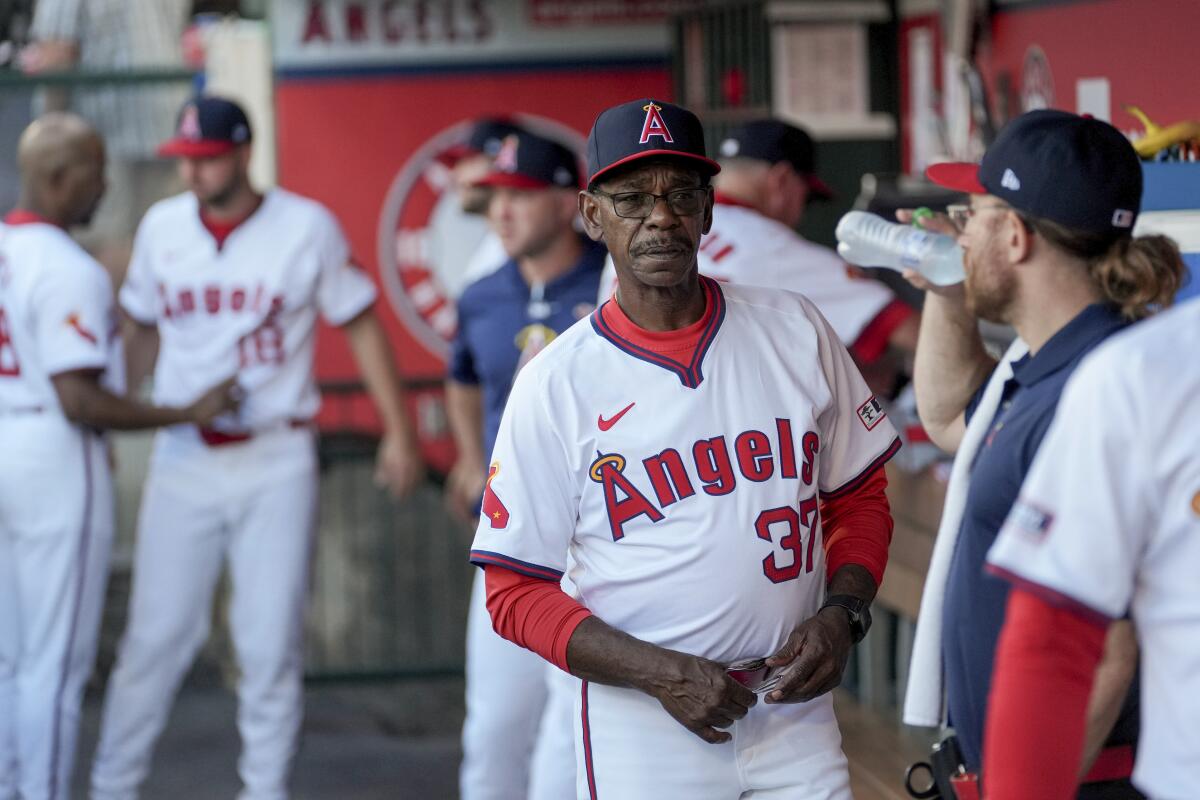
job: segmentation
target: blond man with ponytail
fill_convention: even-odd
[[[1054,415],[1066,380],[1084,356],[1106,338],[1172,302],[1185,270],[1178,248],[1167,237],[1132,237],[1142,194],[1142,169],[1133,148],[1120,132],[1104,122],[1050,109],[1020,115],[1002,131],[979,164],[938,164],[927,170],[930,180],[969,195],[969,205],[955,209],[951,219],[924,220],[924,226],[955,235],[964,251],[965,282],[951,287],[934,287],[912,272],[905,277],[927,292],[913,378],[922,422],[935,443],[953,453],[970,427],[968,465],[962,485],[961,523],[940,533],[955,538],[942,584],[925,590],[944,593],[938,603],[924,603],[918,625],[918,645],[924,626],[935,631],[940,653],[913,663],[941,664],[946,716],[962,755],[962,767],[981,784],[988,697],[997,642],[1006,612],[1010,584],[985,572],[985,561]],[[1136,640],[1128,620],[1117,620],[1103,631],[1103,658],[1088,708],[1081,765],[1068,779],[1069,797],[1099,800],[1141,799],[1129,780],[1138,733]],[[980,319],[1013,326],[1021,340],[1020,356],[1001,364],[987,354],[977,328]],[[913,717],[913,683],[930,684],[929,675],[913,675],[906,717]]]

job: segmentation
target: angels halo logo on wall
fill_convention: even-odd
[[[466,285],[487,273],[468,275],[467,266],[488,232],[483,217],[464,213],[460,208],[450,169],[437,159],[441,154],[468,139],[474,120],[463,120],[432,136],[408,158],[393,179],[382,206],[378,224],[377,247],[382,286],[392,308],[413,337],[439,358],[447,359],[456,327],[455,301]],[[532,115],[512,114],[513,121],[537,134],[550,138],[581,154],[585,141],[583,135],[558,121]],[[502,255],[493,268],[504,262]]]

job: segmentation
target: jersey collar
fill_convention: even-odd
[[[706,300],[705,312],[696,323],[675,331],[654,332],[641,329],[628,318],[613,298],[606,302],[589,318],[596,333],[627,354],[674,373],[686,388],[697,388],[703,381],[702,361],[716,336],[725,316],[725,300],[717,282],[705,276],[699,276]]]
[[[757,210],[750,204],[739,199],[718,191],[714,192],[714,202],[718,205],[731,206],[743,208],[751,210]]]
[[[34,212],[22,209],[14,209],[4,216],[3,222],[10,226],[15,226],[31,224],[45,224],[60,228],[64,227]]]
[[[218,250],[222,249],[226,241],[233,231],[242,225],[256,213],[263,205],[266,196],[260,195],[258,201],[252,209],[242,217],[232,221],[222,220],[215,220],[205,214],[203,207],[198,205],[198,212],[201,224],[213,238]]]

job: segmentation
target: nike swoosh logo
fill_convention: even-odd
[[[600,431],[608,431],[636,404],[632,402],[608,420],[604,419],[603,415],[599,415],[597,423]]]

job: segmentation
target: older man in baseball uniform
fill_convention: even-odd
[[[164,727],[175,691],[208,634],[212,597],[222,565],[228,562],[232,585],[230,627],[240,669],[238,725],[244,747],[239,764],[244,800],[284,799],[302,717],[303,616],[316,517],[317,461],[312,421],[320,402],[312,371],[317,315],[344,330],[385,429],[377,461],[377,481],[402,495],[420,478],[421,466],[389,347],[372,308],[376,293],[371,280],[354,264],[336,218],[320,204],[278,188],[258,194],[248,182],[251,130],[242,108],[224,98],[200,97],[184,105],[176,134],[159,152],[179,159],[180,174],[190,191],[154,205],[141,223],[120,304],[130,320],[130,375],[135,386],[154,362],[154,394],[163,401],[188,400],[211,375],[235,374],[245,396],[239,411],[204,426],[179,426],[162,431],[156,441],[141,510],[128,624],[108,688],[99,746],[92,774],[92,794],[98,800],[134,798],[148,771],[153,744]]]
[[[900,443],[834,332],[809,300],[784,291],[723,286],[698,274],[695,254],[712,217],[711,177],[720,167],[705,155],[700,122],[690,111],[645,98],[608,109],[597,118],[588,140],[588,188],[579,198],[588,235],[608,245],[620,277],[616,297],[558,338],[517,376],[494,448],[472,560],[486,570],[488,605],[497,631],[582,679],[577,706],[577,793],[582,798],[849,798],[847,768],[828,690],[838,683],[850,650],[869,625],[868,608],[884,569],[891,528],[882,467]],[[573,597],[558,585],[570,558]]]
[[[203,425],[235,405],[230,381],[222,382],[185,407],[153,407],[114,393],[122,379],[111,284],[104,270],[69,237],[67,228],[88,223],[104,191],[104,145],[99,135],[78,116],[51,113],[33,122],[22,135],[17,154],[21,177],[19,204],[0,226],[0,799],[49,800],[68,797],[82,693],[94,661],[114,523],[110,466],[102,429],[136,429],[189,422]]]

